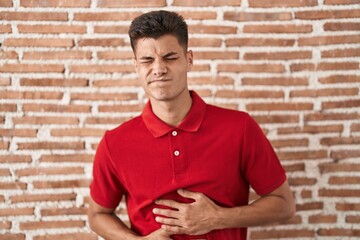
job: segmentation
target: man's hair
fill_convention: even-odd
[[[133,20],[131,24],[128,32],[130,39],[131,46],[135,54],[137,40],[141,38],[152,38],[156,39],[166,34],[170,34],[176,37],[179,43],[184,49],[186,52],[188,45],[188,30],[187,25],[183,17],[177,13],[168,11],[161,10],[159,11],[152,11],[141,15],[137,17]]]

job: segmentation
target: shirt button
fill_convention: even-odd
[[[172,131],[172,135],[175,136],[177,136],[178,132],[177,134],[177,131]]]
[[[180,153],[177,149],[175,152],[174,150],[174,155],[177,156],[179,156]]]

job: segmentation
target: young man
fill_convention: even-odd
[[[268,224],[291,218],[295,212],[293,198],[287,182],[285,173],[270,144],[255,121],[247,113],[224,109],[206,104],[194,91],[189,91],[187,83],[187,72],[191,70],[193,59],[192,52],[187,50],[188,40],[187,25],[181,16],[173,12],[155,11],[138,16],[132,23],[129,30],[131,44],[135,56],[134,63],[142,85],[149,99],[141,115],[106,133],[98,147],[94,163],[93,178],[91,185],[91,201],[88,215],[91,228],[105,239],[154,239],[158,240],[179,239],[246,240],[246,227]],[[124,194],[131,225],[131,230],[113,213]],[[248,204],[250,185],[261,197],[253,203]]]

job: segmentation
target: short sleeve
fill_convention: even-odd
[[[120,202],[123,194],[124,194],[124,188],[120,181],[113,162],[110,152],[109,152],[105,133],[105,135],[100,142],[97,149],[93,165],[93,179],[90,185],[90,193],[93,200],[100,205],[107,208],[116,208]]]
[[[256,193],[262,195],[268,194],[278,188],[285,182],[286,178],[285,170],[283,168],[273,148],[268,140],[255,120],[248,115],[248,118],[246,122],[246,128],[244,132],[243,148],[242,153],[242,160],[243,174]]]

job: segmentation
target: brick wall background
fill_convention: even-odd
[[[359,95],[360,81],[359,65],[360,55],[360,0],[203,0],[199,1],[181,0],[0,0],[0,239],[40,240],[49,239],[98,239],[89,230],[85,214],[88,201],[88,186],[91,176],[93,156],[98,142],[106,129],[112,128],[140,112],[145,98],[134,74],[127,30],[131,20],[142,12],[162,8],[179,12],[188,20],[190,34],[190,48],[194,51],[195,66],[189,77],[190,85],[209,103],[247,111],[259,122],[271,141],[288,173],[290,183],[296,199],[298,212],[295,217],[284,225],[250,229],[250,239],[283,238],[294,239],[355,239],[360,233],[360,99]],[[120,208],[119,213],[126,220],[126,209]]]

